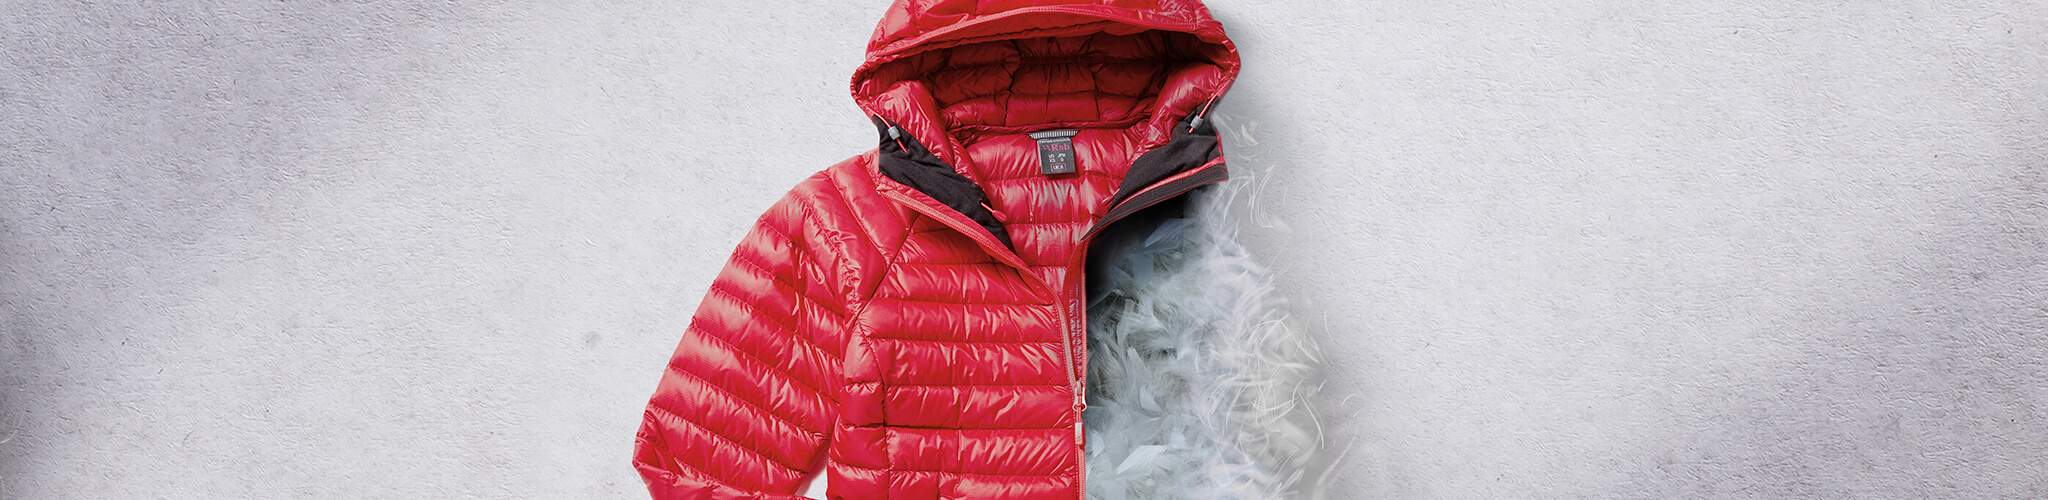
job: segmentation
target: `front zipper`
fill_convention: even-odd
[[[1198,187],[1227,180],[1227,174],[1220,156],[1196,168],[1172,176],[1139,190],[1104,213],[1078,241],[1067,267],[1066,278],[1054,300],[1063,302],[1057,311],[1064,321],[1066,338],[1063,342],[1068,381],[1073,395],[1074,429],[1077,463],[1077,484],[1079,499],[1086,500],[1086,487],[1088,475],[1085,428],[1086,392],[1086,336],[1085,279],[1088,248],[1093,236],[1109,225],[1144,209],[1181,195]],[[985,228],[967,224],[966,216],[928,205],[894,189],[881,189],[881,194],[926,215],[967,236],[997,259],[1018,269],[1028,279],[1035,281],[1048,292],[1051,284],[1036,280],[1020,257]],[[898,133],[892,125],[891,133]]]
[[[1141,210],[1181,195],[1198,187],[1227,180],[1227,173],[1220,157],[1192,170],[1181,173],[1141,190],[1105,213],[1077,243],[1069,263],[1061,299],[1066,302],[1062,308],[1062,316],[1067,320],[1068,376],[1074,397],[1075,435],[1078,463],[1078,483],[1080,500],[1086,500],[1086,486],[1088,477],[1085,426],[1086,336],[1085,278],[1087,257],[1093,236],[1109,225]]]
[[[1086,354],[1085,267],[1089,241],[1084,237],[1074,248],[1075,256],[1070,259],[1060,299],[1064,302],[1061,306],[1066,320],[1066,344],[1068,348],[1067,360],[1069,380],[1073,395],[1074,429],[1078,474],[1077,479],[1079,498],[1085,500],[1088,473],[1085,430],[1086,390]]]

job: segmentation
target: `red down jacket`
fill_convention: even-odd
[[[762,216],[709,288],[646,408],[633,461],[656,498],[791,498],[809,473],[822,467],[832,498],[1080,498],[1086,492],[1082,419],[1086,353],[1083,268],[1094,231],[1202,185],[1225,180],[1219,142],[1206,114],[1239,70],[1235,48],[1198,0],[898,0],[885,14],[853,79],[852,94],[880,131],[880,147],[832,166],[804,180]]]

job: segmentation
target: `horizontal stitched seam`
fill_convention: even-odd
[[[714,282],[709,290],[722,294],[758,317],[767,318],[771,324],[782,329],[782,333],[786,333],[788,337],[796,340],[804,345],[816,350],[826,357],[843,363],[843,359],[802,338],[800,331],[792,325],[777,319],[756,307],[742,295],[735,291],[726,289],[720,286],[722,282]],[[775,365],[764,362],[762,363],[774,369]],[[727,345],[731,345],[731,341],[727,341]],[[763,361],[758,358],[754,358],[758,361]],[[720,337],[721,341],[727,339]]]
[[[1060,340],[1028,341],[1009,341],[987,340],[941,340],[886,337],[874,336],[870,338],[881,340],[892,340],[910,342],[943,343],[968,344],[1049,344],[1058,343]]]
[[[738,442],[734,439],[719,433],[701,423],[669,410],[655,406],[650,406],[648,412],[659,411],[677,420],[690,424],[719,439],[747,452],[748,454],[760,457],[766,461],[793,470],[801,470],[778,461],[757,450],[753,449]],[[692,468],[710,478],[717,480],[721,478],[694,466]]]
[[[908,266],[912,265],[923,266],[973,266],[1000,265],[1000,262],[990,261],[985,262],[952,263],[942,262],[901,262],[898,266]]]
[[[722,281],[714,281],[709,288],[710,291],[719,293],[738,304],[742,308],[753,314],[753,317],[760,317],[766,319],[771,324],[780,328],[783,332],[793,336],[799,332],[795,326],[778,318],[777,315],[771,315],[758,307],[741,292],[725,288],[732,285]]]
[[[706,329],[698,329],[704,336],[716,339],[734,352],[739,353],[746,358],[768,369],[768,371],[782,375],[802,386],[820,394],[830,394],[818,389],[794,374],[790,373],[750,352],[739,348],[733,341],[718,334],[714,334]],[[730,295],[730,291],[720,290],[720,292]],[[789,336],[794,337],[795,333],[792,329]],[[830,358],[830,353],[820,353]],[[719,290],[717,286],[713,285],[712,290]]]
[[[783,240],[789,243],[791,247],[795,247],[800,240],[792,237],[783,229],[768,221],[763,221],[757,227],[764,229],[768,232],[774,234],[783,238]]]
[[[1010,88],[1000,89],[990,93],[963,94],[961,99],[949,101],[940,100],[935,96],[933,100],[943,108],[949,108],[967,103],[979,99],[987,98],[992,99],[1007,95],[1013,100],[1020,96],[1027,98],[1038,97],[1042,96],[1047,97],[1080,94],[1087,94],[1097,98],[1105,96],[1117,97],[1141,100],[1149,95],[1142,92],[1136,94],[1120,93],[1104,90],[1097,86],[1093,86],[1084,90],[1065,92],[1048,92],[1020,91]]]
[[[885,427],[891,429],[906,429],[961,432],[982,431],[1012,431],[1035,430],[1060,431],[1071,431],[1072,427],[1064,425],[1049,427],[978,427],[972,428],[915,426],[901,425],[894,425]]]
[[[971,94],[964,94],[964,99],[953,101],[937,101],[943,109],[968,103],[973,100],[985,98],[1000,98],[1006,95],[1012,100],[1020,98],[1028,99],[1042,97],[1065,96],[1079,94],[1086,94],[1093,98],[1114,97],[1141,100],[1153,96],[1143,93],[1131,94],[1121,93],[1105,90],[1098,86],[1092,86],[1083,90],[1063,92],[1052,92],[1022,91],[1011,88],[1000,89],[993,93]]]
[[[1043,304],[1027,303],[981,303],[965,304],[956,302],[924,300],[898,297],[886,297],[890,299],[903,302],[922,303],[936,304],[952,306],[1043,306]],[[1037,267],[1052,267],[1050,266],[1034,266]]]
[[[752,400],[740,396],[716,384],[704,377],[693,372],[680,368],[673,362],[669,364],[669,370],[696,380],[717,392],[739,401],[750,407],[760,410],[776,420],[799,429],[807,429],[790,418],[780,414],[774,409]]]
[[[710,482],[714,484],[738,488],[697,466],[692,465],[682,460],[677,456],[667,462],[681,467],[697,475],[699,480]],[[679,479],[682,475],[665,468],[660,471],[663,477],[673,482]],[[769,461],[779,466],[786,466],[771,459]],[[663,412],[675,416],[674,412]],[[702,428],[700,424],[689,422]],[[687,420],[676,417],[680,420]]]
[[[666,458],[665,463],[657,464],[660,472],[664,478],[674,482],[683,476],[670,468],[668,464],[673,464],[693,473],[703,480],[717,482],[715,477],[707,472],[682,461],[674,455],[667,452],[669,449],[664,438],[657,432],[651,432],[644,427],[636,435],[636,447],[643,446],[653,446],[660,450],[658,454],[661,458]],[[643,422],[655,422],[656,420],[653,407],[643,411]],[[664,413],[674,414],[665,410]]]
[[[840,355],[836,355],[831,351],[811,340],[806,336],[802,335],[797,332],[792,332],[791,337],[796,339],[803,344],[811,348],[816,350],[825,357],[832,360],[837,364],[843,365],[845,359]],[[845,320],[843,316],[839,316],[839,323],[843,324]]]
[[[781,279],[774,273],[747,258],[736,255],[734,261],[743,263],[766,274],[772,282],[787,287],[793,292],[792,297],[801,302],[808,302],[817,306],[844,322],[844,315],[828,307],[804,293],[804,289],[791,285]],[[833,356],[831,352],[811,341],[792,325],[785,324],[780,325],[789,330],[790,337],[817,349],[823,354],[835,360],[841,360],[840,356]]]
[[[1074,220],[1070,221],[1050,221],[1028,222],[1005,222],[1006,226],[1053,225],[1068,225],[1087,226],[1093,222],[1085,220]]]
[[[987,473],[977,473],[946,471],[924,470],[915,470],[893,469],[896,472],[910,472],[943,473],[988,476],[1042,477],[1065,477],[1057,473],[1051,474],[1009,474]],[[888,471],[892,469],[872,468],[846,463],[835,463],[838,465],[848,468],[872,471]],[[1065,427],[1049,428],[1046,430],[1065,430]]]
[[[717,477],[703,470],[680,459],[679,456],[670,456],[673,458],[669,462],[695,474],[699,479],[716,483],[721,482]],[[682,476],[672,471],[664,470],[663,475],[673,478],[678,478]]]
[[[1047,474],[1013,474],[979,473],[927,470],[888,469],[863,467],[851,464],[837,463],[847,468],[870,471],[887,472],[905,472],[928,473],[1004,477],[1036,477],[1066,479],[1065,475],[1059,473]]]
[[[1141,64],[1160,67],[1160,72],[1177,65],[1193,62],[1205,62],[1197,59],[1179,60],[1167,60],[1156,58],[1132,57],[1107,57],[1098,55],[1044,56],[1027,57],[1020,55],[1014,58],[1006,57],[988,62],[972,64],[950,65],[933,73],[942,73],[992,67],[1005,67],[1013,63],[1020,66],[1037,65],[1116,63]]]
[[[800,296],[805,289],[801,287],[784,280],[774,272],[769,270],[764,266],[756,262],[751,257],[745,257],[746,253],[737,253],[734,257],[733,261],[747,266],[763,273],[772,282],[788,289]]]
[[[940,384],[910,384],[890,382],[885,385],[890,388],[907,387],[1048,387],[1065,388],[1067,384],[1063,381],[1050,381],[1052,382],[1032,383],[964,383]]]
[[[934,470],[914,470],[898,469],[893,472],[910,472],[981,476],[1008,477],[1040,477],[1049,478],[1066,479],[1065,475],[1060,473],[1044,474],[1013,474],[991,473],[978,473],[954,471]]]
[[[1002,263],[994,261],[958,262],[913,261],[896,262],[899,265],[906,264],[929,265],[959,266],[980,265],[1002,265]]]
[[[1106,121],[1064,121],[1052,123],[1065,124],[1065,128],[1083,129],[1098,128],[1125,128],[1135,123],[1149,119],[1150,113],[1132,116],[1128,118],[1112,122]],[[983,133],[1014,134],[1026,132],[1023,127],[1015,126],[984,124],[967,123],[955,125],[952,131],[956,133],[976,134]]]

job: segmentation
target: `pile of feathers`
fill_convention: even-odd
[[[1247,186],[1242,180],[1203,188],[1184,197],[1183,206],[1144,219],[1124,221],[1097,237],[1089,275],[1086,437],[1087,495],[1091,500],[1187,498],[1267,499],[1320,497],[1315,478],[1322,435],[1312,401],[1321,381],[1316,343],[1289,313],[1287,300],[1274,289],[1272,272],[1252,257],[1238,240],[1239,218],[1231,203]]]

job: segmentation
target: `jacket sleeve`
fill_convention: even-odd
[[[836,393],[847,311],[846,266],[838,265],[835,243],[846,241],[842,234],[816,221],[838,219],[818,212],[835,203],[824,199],[816,176],[772,206],[753,226],[710,286],[681,339],[645,411],[636,439],[635,464],[655,499],[794,498],[801,479],[819,463],[837,412]]]

